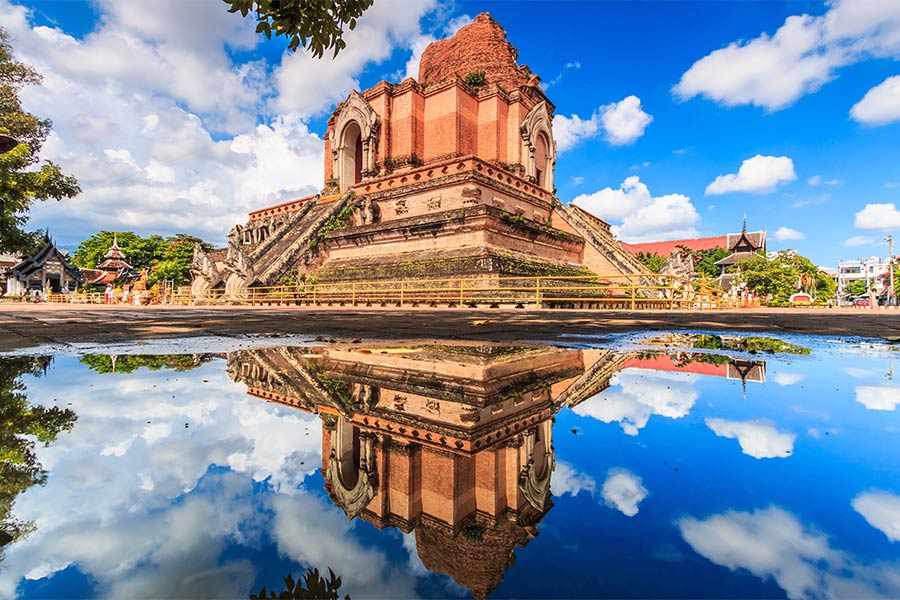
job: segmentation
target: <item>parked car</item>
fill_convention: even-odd
[[[871,302],[867,299],[857,299],[855,303],[856,306],[861,307],[869,307]]]

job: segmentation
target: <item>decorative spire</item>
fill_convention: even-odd
[[[107,252],[104,256],[104,258],[109,259],[113,259],[124,260],[125,256],[118,245],[117,240],[117,232],[114,232],[114,240],[112,244]]]
[[[743,226],[742,233],[745,234],[747,233],[747,216],[746,211],[743,216]]]

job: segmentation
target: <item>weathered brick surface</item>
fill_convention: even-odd
[[[471,70],[485,70],[488,83],[501,85],[510,90],[516,89],[529,83],[530,76],[527,67],[517,65],[518,53],[514,46],[506,40],[506,31],[487,13],[477,15],[473,23],[459,30],[454,37],[432,43],[423,53],[420,65],[419,82],[423,84],[433,84],[451,77],[456,74],[464,78]]]
[[[530,539],[523,529],[504,519],[496,527],[485,529],[481,542],[468,540],[462,535],[451,537],[436,529],[425,527],[416,527],[416,547],[420,558],[427,569],[434,572],[448,574],[459,584],[469,589],[475,598],[485,598],[502,582],[504,573],[515,561],[515,548],[526,546]]]

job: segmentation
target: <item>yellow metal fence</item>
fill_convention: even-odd
[[[185,293],[170,295],[166,303],[187,304],[218,304],[287,306],[448,307],[486,307],[616,309],[717,309],[737,306],[736,299],[704,284],[670,276],[650,276],[568,277],[503,277],[484,279],[468,278],[330,283],[303,283],[291,286],[249,287],[230,294],[223,289],[213,289],[199,298]],[[105,303],[104,294],[54,294],[47,299],[52,302]]]
[[[268,305],[413,307],[421,306],[446,307],[495,307],[665,309],[685,308],[710,309],[731,306],[731,297],[707,286],[668,276],[625,276],[591,277],[526,277],[470,278],[302,284],[294,286],[252,287],[230,294],[218,288],[200,298],[190,298],[192,302]]]

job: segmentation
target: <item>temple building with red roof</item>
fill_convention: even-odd
[[[622,243],[623,248],[635,255],[642,253],[651,255],[655,254],[665,257],[670,256],[674,251],[680,247],[684,247],[694,251],[708,250],[719,247],[724,248],[728,248],[728,234],[723,236],[699,238],[674,240],[634,244]]]
[[[766,251],[766,230],[761,230],[753,232],[748,232],[745,218],[741,233],[730,233],[723,236],[687,239],[632,244],[622,243],[624,249],[636,256],[640,254],[670,257],[683,248],[695,252],[720,248],[730,251],[729,255],[715,263],[721,270],[718,281],[723,289],[728,290],[732,289],[735,272],[726,272],[728,267],[732,266]]]
[[[104,256],[104,260],[93,269],[82,269],[85,284],[94,285],[106,285],[117,281],[121,283],[128,283],[139,278],[139,273],[125,259],[125,254],[117,244],[117,234],[114,234],[114,242]]]

